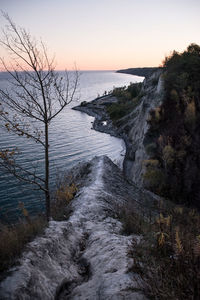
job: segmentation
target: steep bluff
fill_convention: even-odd
[[[125,129],[127,131],[128,143],[126,158],[124,162],[124,168],[126,176],[138,185],[141,186],[143,185],[143,176],[145,169],[143,162],[149,157],[145,149],[145,140],[147,132],[149,128],[148,122],[149,112],[161,104],[163,97],[163,91],[162,70],[159,70],[153,73],[149,79],[145,79],[142,90],[143,96],[140,103],[133,112],[126,116],[122,122],[122,125],[120,129],[122,133]]]
[[[86,113],[96,118],[93,124],[94,129],[111,134],[111,135],[123,138],[126,144],[126,154],[124,162],[124,173],[127,178],[141,187],[143,184],[143,176],[145,169],[143,162],[148,159],[148,155],[145,149],[145,141],[147,132],[149,127],[148,120],[149,112],[153,109],[161,104],[163,99],[164,93],[162,76],[163,70],[161,69],[156,69],[156,71],[149,77],[144,80],[141,92],[141,98],[139,104],[128,114],[119,120],[117,126],[113,126],[106,109],[108,103],[117,103],[117,98],[110,95],[96,99],[91,102],[83,104],[74,108],[75,109]]]

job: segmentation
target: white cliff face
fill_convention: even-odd
[[[149,158],[145,150],[144,141],[149,127],[148,122],[149,112],[153,109],[157,107],[163,102],[164,90],[162,77],[163,71],[162,69],[158,69],[149,77],[144,80],[141,92],[143,96],[141,97],[139,105],[130,113],[118,120],[118,125],[115,127],[109,117],[106,108],[108,103],[117,103],[118,101],[116,97],[109,95],[94,100],[82,106],[82,105],[72,108],[84,112],[95,117],[95,120],[93,124],[93,129],[100,131],[116,136],[125,140],[126,144],[126,156],[123,164],[125,176],[140,187],[143,187],[143,175],[145,171],[143,161]]]
[[[128,184],[123,177],[120,170],[106,157],[99,157],[92,160],[90,164],[90,172],[85,175],[84,184],[76,196],[72,203],[72,208],[73,212],[68,220],[60,222],[51,221],[43,236],[36,238],[33,242],[29,243],[19,262],[19,266],[15,267],[11,275],[4,280],[0,285],[0,299],[32,299],[30,300],[39,299],[47,300],[54,299],[79,299],[83,300],[108,299],[146,299],[139,290],[138,284],[129,271],[129,268],[133,263],[132,259],[127,256],[128,249],[131,243],[132,236],[126,236],[122,234],[122,225],[116,216],[116,204],[125,203],[132,197],[137,197],[137,201],[143,201],[144,192],[140,193],[134,186]],[[74,172],[80,173],[80,169],[74,169]]]
[[[139,186],[143,186],[143,175],[145,171],[143,161],[149,158],[145,150],[144,141],[147,132],[149,128],[148,121],[149,112],[153,109],[157,107],[162,103],[163,97],[163,89],[162,70],[157,70],[159,71],[154,72],[150,78],[144,80],[143,89],[142,91],[144,95],[141,100],[140,104],[130,115],[126,116],[126,120],[125,125],[128,125],[130,129],[128,133],[128,136],[130,143],[126,159],[124,165],[126,176]]]

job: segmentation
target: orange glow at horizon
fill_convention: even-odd
[[[155,67],[161,65],[165,57],[167,56],[174,50],[181,52],[185,50],[189,44],[194,43],[200,44],[200,37],[199,33],[200,23],[200,0],[170,0],[162,2],[159,0],[144,0],[140,1],[130,0],[103,0],[99,1],[85,0],[67,1],[63,0],[51,1],[47,0],[39,1],[38,0],[32,1],[23,0],[13,1],[7,1],[1,0],[1,9],[9,14],[16,24],[30,31],[31,35],[39,40],[41,39],[48,47],[48,52],[55,54],[56,70],[73,69],[75,62],[78,70],[114,70],[138,67]],[[0,17],[1,25],[5,23],[2,17]],[[2,51],[0,56],[4,56]]]

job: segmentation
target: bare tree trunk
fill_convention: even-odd
[[[49,151],[48,134],[48,124],[49,123],[45,122],[45,194],[46,210],[46,214],[47,222],[49,221],[50,217],[50,200],[49,183]]]
[[[8,15],[3,12],[3,15],[8,24],[3,33],[3,38],[0,37],[0,46],[2,46],[9,52],[11,61],[8,63],[0,57],[0,61],[5,71],[9,73],[12,79],[13,88],[11,92],[5,89],[0,89],[0,101],[1,107],[0,116],[3,120],[6,129],[15,133],[19,136],[24,136],[28,138],[32,138],[35,142],[40,143],[44,148],[45,163],[44,178],[36,175],[36,171],[32,172],[24,169],[19,165],[15,164],[15,149],[11,151],[5,150],[0,157],[0,165],[2,165],[19,179],[34,184],[45,193],[46,218],[48,222],[51,215],[49,181],[49,152],[48,129],[49,124],[74,98],[78,83],[78,74],[76,70],[73,78],[66,72],[64,77],[60,76],[55,70],[54,58],[49,59],[45,45],[41,42],[37,42],[26,30],[15,25]],[[40,130],[41,126],[37,127],[28,122],[29,118],[34,120],[37,124],[42,123],[44,127],[43,131]],[[6,110],[13,112],[8,114]]]

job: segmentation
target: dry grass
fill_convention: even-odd
[[[10,225],[5,225],[1,224],[0,227],[0,272],[4,271],[11,267],[19,256],[27,243],[33,239],[37,234],[42,233],[46,225],[45,216],[37,216],[39,217],[25,219],[27,220],[19,222],[21,223]]]
[[[71,212],[70,203],[74,198],[78,190],[77,186],[73,183],[65,184],[67,183],[60,183],[60,184],[55,193],[51,208],[51,214],[54,220],[55,220],[59,221],[68,219],[69,216]]]
[[[170,299],[183,300],[193,300],[200,299],[200,217],[198,212],[194,210],[179,206],[176,206],[172,209],[162,211],[153,223],[147,223],[141,222],[142,226],[138,232],[142,232],[142,237],[140,242],[134,238],[129,254],[134,260],[134,264],[131,271],[140,275],[140,283],[148,297],[153,299],[166,300]],[[138,219],[142,218],[138,215]]]
[[[139,214],[136,209],[134,203],[129,202],[122,206],[116,206],[117,215],[123,226],[122,233],[126,235],[134,234],[138,234],[139,235],[144,233],[146,227],[147,228],[148,228],[148,224],[145,220],[144,214]]]
[[[17,224],[8,225],[0,224],[0,272],[3,279],[3,272],[7,270],[15,263],[17,259],[25,248],[26,244],[39,234],[41,234],[44,230],[47,225],[46,219],[44,215],[39,216],[31,218],[23,203],[19,203],[19,207],[21,210],[23,217]],[[67,218],[69,214],[69,210],[68,205],[75,195],[77,191],[76,185],[72,183],[68,184],[60,184],[55,193],[51,208],[53,220],[63,220]]]

